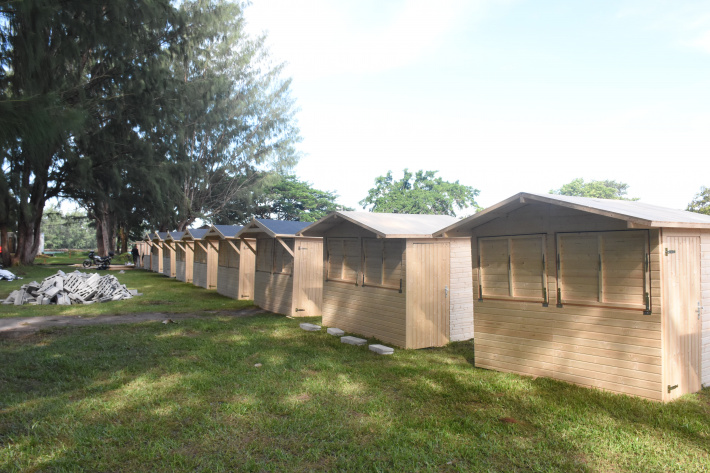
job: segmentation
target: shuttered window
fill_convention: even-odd
[[[367,285],[399,289],[402,276],[401,272],[402,266],[402,260],[405,244],[404,240],[400,239],[383,239],[363,238],[364,264],[364,284]]]
[[[328,271],[327,278],[331,280],[336,280],[352,282],[356,282],[360,264],[360,246],[358,238],[327,238],[326,242],[327,244]]]
[[[649,309],[648,289],[649,285],[648,260],[648,235],[645,230],[588,233],[570,233],[558,234],[558,285],[561,302],[604,304],[621,307]]]
[[[523,236],[514,236],[483,238],[478,239],[479,259],[479,298],[490,298],[516,299],[547,302],[545,267],[545,240],[543,235],[527,235]]]
[[[229,242],[225,240],[221,240],[219,244],[219,255],[218,262],[219,266],[225,267],[238,268],[239,266],[239,254],[237,253]]]
[[[293,266],[293,258],[280,242],[274,240],[274,273],[287,274],[291,274]],[[294,238],[283,239],[284,243],[293,251],[294,245]]]
[[[207,262],[207,253],[203,247],[206,243],[195,242],[194,261],[195,263],[206,264]]]
[[[272,270],[273,240],[266,238],[261,238],[257,241],[256,264],[256,270],[258,271],[271,272]]]
[[[180,261],[182,262],[186,261],[186,257],[185,250],[182,245],[176,245],[176,261]]]

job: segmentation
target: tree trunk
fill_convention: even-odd
[[[95,214],[96,228],[97,252],[98,255],[105,255],[106,253],[104,242],[102,230],[103,226],[99,217],[98,219],[98,213]]]
[[[3,267],[8,267],[12,266],[12,258],[11,247],[9,239],[9,234],[7,230],[7,226],[4,225],[0,227],[0,246],[2,249],[2,263]]]

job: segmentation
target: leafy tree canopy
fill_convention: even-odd
[[[686,210],[694,212],[703,214],[710,215],[710,188],[702,186],[699,193],[697,194],[688,206]]]
[[[595,181],[584,182],[583,178],[578,178],[564,185],[560,188],[551,190],[549,194],[584,197],[621,200],[638,200],[638,198],[631,198],[627,197],[627,193],[629,185],[625,183],[619,182],[613,180]]]
[[[42,231],[45,237],[45,247],[51,249],[89,249],[95,247],[96,242],[94,229],[90,228],[90,220],[85,211],[77,210],[65,213],[62,213],[58,206],[54,205],[46,209],[42,218]]]
[[[402,179],[395,181],[390,170],[386,176],[376,177],[375,182],[375,187],[369,190],[368,196],[358,203],[373,212],[390,213],[431,214],[442,214],[455,216],[455,209],[460,210],[471,207],[478,211],[480,207],[475,200],[481,191],[472,187],[460,184],[458,180],[454,182],[445,181],[440,177],[436,177],[437,171],[418,171],[414,174],[405,168]]]
[[[256,192],[248,192],[227,206],[227,211],[220,214],[213,222],[219,224],[246,223],[253,217],[296,221],[313,222],[336,210],[354,210],[336,203],[338,196],[335,192],[317,190],[309,182],[300,181],[295,175],[280,175],[276,174],[269,179],[262,178],[256,180],[267,183]]]

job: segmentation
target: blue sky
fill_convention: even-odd
[[[293,171],[318,188],[337,191],[341,203],[360,209],[357,202],[365,197],[375,178],[391,169],[397,177],[404,168],[438,170],[441,176],[480,189],[479,203],[485,208],[520,191],[545,193],[576,178],[618,180],[630,184],[629,194],[645,202],[683,209],[703,185],[710,186],[710,1],[631,0],[574,2],[567,0],[394,1],[254,0],[245,15],[252,33],[266,32],[273,60],[287,63],[286,74],[293,79],[292,91],[300,110],[298,117],[303,141],[299,147],[304,156]]]

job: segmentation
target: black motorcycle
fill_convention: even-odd
[[[96,256],[94,251],[90,251],[87,259],[83,263],[83,267],[88,270],[92,265],[96,265],[98,270],[105,270],[109,268],[111,260],[114,255],[113,251],[108,253],[110,254],[106,257]]]

